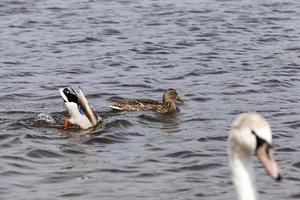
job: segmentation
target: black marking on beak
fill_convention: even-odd
[[[261,146],[265,144],[267,146],[266,151],[267,155],[269,155],[269,149],[272,148],[272,145],[270,144],[265,140],[258,136],[255,132],[255,131],[252,130],[251,132],[256,138],[256,152],[257,150],[257,149],[261,147]]]
[[[279,173],[276,179],[277,182],[278,180],[278,182],[282,180],[282,175],[280,174]]]

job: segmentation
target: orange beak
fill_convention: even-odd
[[[263,144],[258,148],[256,152],[259,159],[262,164],[266,170],[268,174],[274,178],[278,181],[280,181],[282,177],[280,173],[274,156],[273,151],[267,144]]]

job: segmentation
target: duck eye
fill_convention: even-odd
[[[255,135],[256,137],[256,135],[255,131],[251,130],[251,133]]]

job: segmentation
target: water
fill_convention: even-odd
[[[223,200],[236,198],[229,171],[226,151],[228,130],[232,121],[239,112],[258,111],[268,119],[273,129],[275,154],[284,176],[283,182],[277,183],[268,177],[258,161],[254,158],[260,199],[299,199],[300,143],[300,114],[299,97],[300,83],[299,72],[300,55],[300,2],[296,0],[285,1],[273,0],[262,1],[196,0],[187,1],[155,0],[78,1],[72,0],[61,1],[8,0],[0,2],[0,104],[0,158],[0,199],[185,199]],[[81,87],[93,107],[104,120],[103,126],[89,132],[64,130],[35,125],[34,118],[41,113],[49,115],[57,122],[62,122],[67,114],[57,88],[66,86]],[[111,113],[107,107],[118,97],[146,97],[160,100],[164,89],[174,87],[185,102],[175,115],[166,116],[147,112],[137,113]]]

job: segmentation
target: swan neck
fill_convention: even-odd
[[[235,185],[238,197],[238,200],[257,200],[257,195],[255,181],[251,159],[251,155],[244,155],[234,154],[230,156],[230,159],[233,177],[234,185]]]

